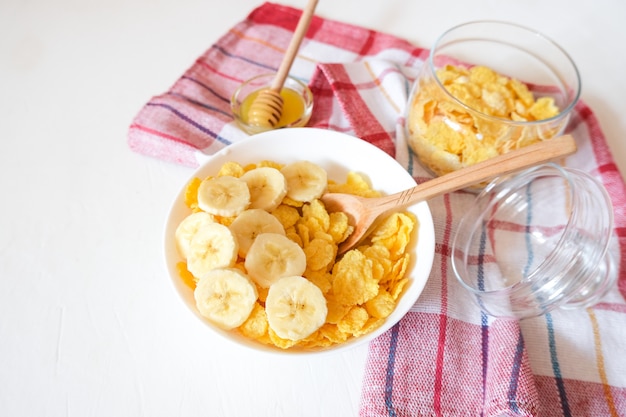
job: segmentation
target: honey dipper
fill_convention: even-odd
[[[276,75],[269,88],[261,90],[258,95],[251,104],[248,114],[248,123],[252,125],[263,127],[275,127],[280,119],[283,111],[284,101],[280,94],[301,43],[307,31],[313,16],[318,0],[309,0],[309,1],[300,18],[297,25],[292,38],[283,58]]]

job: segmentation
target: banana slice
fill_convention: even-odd
[[[200,184],[198,188],[198,205],[200,209],[212,214],[227,217],[238,215],[250,205],[250,193],[247,184],[239,178],[228,176],[219,176],[205,179]]]
[[[229,227],[237,239],[239,249],[238,253],[240,257],[245,258],[250,247],[258,235],[265,233],[275,233],[285,235],[285,231],[281,222],[273,215],[262,209],[248,209],[238,215]]]
[[[194,291],[194,296],[198,310],[200,314],[221,328],[229,330],[242,325],[252,312],[258,296],[256,287],[250,278],[237,269],[221,268],[211,270],[199,280]]]
[[[273,283],[282,277],[296,275],[302,275],[306,268],[306,256],[303,250],[299,245],[283,235],[275,233],[265,233],[257,236],[248,251],[244,264],[245,268],[252,279],[263,288],[268,288]]]
[[[258,167],[243,174],[240,178],[247,183],[251,196],[251,200],[249,208],[256,208],[271,211],[278,207],[287,193],[287,185],[284,175],[278,169],[270,167]]]
[[[325,297],[322,292],[317,286],[301,276],[289,276],[276,281],[269,289],[265,305],[269,326],[281,338],[297,341],[307,337],[321,327],[325,322],[328,311]]]
[[[177,250],[179,254],[183,259],[187,259],[191,240],[198,230],[205,225],[214,223],[214,219],[211,214],[204,212],[196,212],[189,215],[180,222],[175,232],[175,241]]]
[[[327,174],[325,170],[319,166],[309,161],[298,161],[287,165],[280,170],[287,181],[287,197],[297,201],[306,202],[310,202],[319,197],[323,194],[327,186]]]
[[[187,260],[187,269],[198,279],[202,278],[206,273],[213,269],[233,266],[237,259],[238,249],[238,244],[236,238],[229,228],[219,223],[212,223],[203,226],[196,232],[190,243]]]

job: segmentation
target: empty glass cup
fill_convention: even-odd
[[[476,302],[488,313],[497,317],[527,318],[544,314],[556,308],[583,307],[592,305],[605,295],[617,278],[615,262],[608,249],[613,227],[613,211],[609,196],[602,184],[583,171],[547,164],[523,172],[519,174],[494,180],[481,192],[461,220],[453,238],[452,266],[458,280],[473,296]]]

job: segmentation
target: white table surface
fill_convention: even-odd
[[[0,221],[0,416],[357,416],[367,345],[341,354],[287,360],[277,356],[260,357],[216,339],[177,299],[167,278],[161,254],[163,224],[171,201],[190,173],[190,169],[135,154],[126,145],[127,128],[135,114],[152,95],[164,92],[201,53],[260,3],[253,0],[173,0],[43,1],[0,0],[0,189],[2,200]],[[514,21],[538,29],[561,44],[578,64],[583,82],[582,98],[596,113],[622,174],[626,173],[626,85],[625,78],[626,4],[621,0],[554,0],[550,1],[456,0],[427,2],[412,0],[320,0],[316,14],[401,36],[421,47],[430,47],[440,32],[463,21],[491,18]],[[283,3],[303,8],[305,0],[287,0]]]

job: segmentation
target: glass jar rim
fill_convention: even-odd
[[[450,28],[441,34],[435,41],[429,53],[426,64],[433,75],[434,80],[448,98],[469,112],[477,114],[489,120],[506,123],[515,126],[530,126],[539,125],[556,121],[568,116],[577,104],[580,98],[582,87],[582,83],[580,73],[577,66],[569,54],[557,43],[547,36],[540,32],[523,25],[507,21],[491,20],[488,19],[471,21],[459,24]],[[450,93],[445,87],[439,78],[436,73],[436,67],[433,60],[435,51],[441,46],[441,42],[450,34],[460,29],[475,25],[483,25],[506,26],[525,32],[544,42],[559,51],[571,66],[575,76],[575,86],[572,87],[575,93],[569,101],[568,105],[556,115],[549,118],[532,121],[514,121],[507,118],[490,115],[474,108],[468,105]]]

